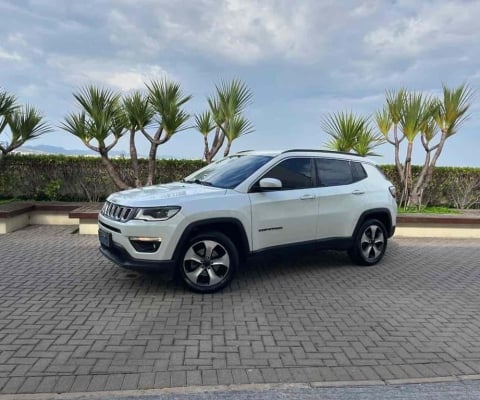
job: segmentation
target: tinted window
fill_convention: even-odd
[[[350,167],[350,163],[344,160],[330,159],[325,159],[319,158],[316,159],[317,173],[320,185],[321,186],[334,186],[351,184],[353,182],[352,171]]]
[[[367,175],[361,163],[357,162],[350,162],[350,163],[352,169],[353,181],[356,182],[364,179],[368,176]]]
[[[186,182],[206,184],[217,187],[233,189],[242,182],[258,169],[273,158],[270,156],[243,155],[241,156],[232,156],[213,163],[195,172],[183,180]]]
[[[280,163],[267,173],[264,177],[280,179],[283,189],[295,189],[308,188],[313,186],[313,181],[311,163],[311,158],[294,158],[285,160]]]

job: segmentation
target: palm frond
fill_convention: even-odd
[[[215,130],[215,121],[213,120],[211,112],[207,110],[205,112],[198,114],[195,115],[195,127],[202,135],[207,136],[214,128]]]
[[[181,108],[184,104],[193,97],[190,95],[184,95],[182,92],[179,84],[164,79],[159,81],[153,81],[149,84],[146,85],[149,92],[149,102],[158,116],[158,121],[168,137],[183,129],[190,116],[188,113]]]
[[[407,95],[406,89],[402,88],[398,91],[392,90],[386,90],[386,98],[387,108],[391,119],[393,124],[397,125],[400,123]]]
[[[353,149],[356,153],[362,156],[379,156],[375,153],[372,151],[377,147],[385,143],[386,142],[385,137],[381,134],[375,134],[370,128],[366,128],[358,137]]]
[[[108,89],[91,85],[83,88],[78,92],[74,93],[74,97],[81,108],[80,114],[71,114],[65,118],[65,122],[60,126],[65,130],[80,138],[84,143],[89,144],[93,138],[97,141],[100,149],[105,150],[106,146],[105,143],[111,134],[116,140],[125,133],[127,125],[127,117],[121,106],[120,99],[120,95]]]
[[[429,97],[424,97],[423,93],[415,92],[410,92],[405,95],[405,99],[403,109],[399,123],[401,131],[410,143],[412,143],[420,132],[422,127],[429,118],[431,118],[434,107],[432,106],[433,100]]]
[[[1,89],[0,90],[0,117],[5,116],[10,113],[14,111],[14,110],[19,107],[16,105],[17,98],[13,95],[11,95]]]
[[[465,84],[462,85],[453,89],[449,88],[445,85],[443,85],[443,98],[439,105],[438,111],[435,118],[440,129],[446,133],[448,138],[457,132],[459,127],[469,118],[468,109],[470,108],[474,93],[472,89]]]
[[[145,96],[141,91],[136,91],[128,95],[124,96],[122,104],[124,110],[127,118],[128,129],[136,131],[144,128],[149,125],[152,121],[154,115],[154,111],[149,102],[148,96]]]
[[[60,128],[75,136],[79,137],[83,141],[89,141],[87,133],[86,124],[86,120],[85,111],[78,113],[72,113],[68,115],[64,118],[64,122],[60,123]]]
[[[240,115],[235,115],[228,123],[225,130],[225,135],[230,143],[241,136],[248,134],[254,131],[254,127],[253,127],[252,123],[242,116]]]
[[[359,137],[369,126],[368,118],[356,115],[351,112],[340,112],[326,115],[321,122],[321,126],[324,132],[331,136],[330,141],[326,143],[328,148],[338,151],[350,152],[354,147]]]
[[[375,114],[375,121],[378,128],[381,134],[386,138],[387,138],[392,127],[393,123],[393,121],[389,112],[388,107],[385,106],[381,111],[377,111]]]
[[[51,127],[44,121],[44,117],[38,110],[31,106],[26,106],[15,110],[6,117],[11,133],[11,146],[17,147],[29,140],[33,139],[51,131]]]

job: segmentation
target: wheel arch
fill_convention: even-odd
[[[360,216],[358,220],[353,233],[352,238],[356,238],[358,231],[365,221],[369,219],[376,219],[383,223],[387,232],[387,236],[391,237],[393,234],[392,217],[389,208],[374,208],[376,209],[365,210]]]
[[[181,252],[185,247],[191,237],[202,232],[209,231],[215,231],[220,232],[229,237],[237,248],[240,260],[244,262],[250,251],[250,247],[247,235],[244,226],[238,219],[226,217],[224,218],[211,218],[193,222],[188,225],[183,232],[178,242],[174,252],[174,259],[178,260]]]

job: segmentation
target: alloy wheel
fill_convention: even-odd
[[[218,285],[227,278],[231,263],[229,254],[223,245],[213,240],[201,240],[191,245],[186,252],[183,261],[183,267],[185,276],[193,285],[207,287]]]
[[[373,224],[368,226],[364,231],[361,238],[360,245],[363,258],[369,263],[374,262],[382,255],[385,244],[385,239],[383,231],[380,226]]]

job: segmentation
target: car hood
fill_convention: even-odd
[[[187,200],[191,200],[200,197],[207,197],[223,195],[226,193],[226,189],[196,184],[191,184],[176,182],[167,184],[157,185],[127,190],[110,195],[107,200],[116,204],[131,207],[151,207],[167,205],[180,205]]]

